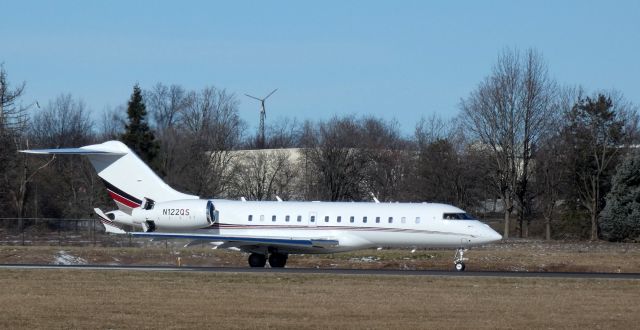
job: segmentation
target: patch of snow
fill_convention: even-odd
[[[358,258],[351,258],[350,261],[355,262],[363,262],[367,263],[374,262],[378,261],[380,259],[378,257],[368,256],[364,257]]]
[[[67,252],[63,250],[60,250],[55,257],[54,260],[53,264],[60,265],[76,265],[87,264],[87,261],[85,259],[71,255]]]

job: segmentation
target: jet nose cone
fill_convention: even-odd
[[[502,235],[492,230],[492,234],[489,237],[490,241],[493,242],[502,240]]]
[[[482,241],[485,243],[489,243],[499,241],[502,239],[502,235],[501,235],[489,227],[487,226],[483,232],[482,237]]]

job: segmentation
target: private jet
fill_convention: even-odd
[[[118,208],[110,212],[94,209],[108,233],[155,239],[189,239],[188,246],[210,242],[218,248],[227,248],[247,252],[250,267],[265,267],[267,261],[272,268],[285,267],[289,254],[309,254],[332,253],[379,247],[451,248],[456,250],[453,262],[455,270],[464,272],[466,259],[463,255],[468,248],[501,240],[501,236],[487,225],[461,209],[450,205],[434,203],[342,202],[290,201],[258,201],[215,199],[206,199],[176,191],[155,174],[133,151],[120,141],[108,141],[103,143],[76,148],[21,150],[33,154],[84,155],[89,159]]]

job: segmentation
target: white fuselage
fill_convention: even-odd
[[[265,202],[218,200],[213,200],[218,216],[217,222],[211,226],[193,232],[229,236],[246,236],[305,239],[316,239],[321,238],[339,240],[339,246],[326,249],[299,249],[286,251],[290,253],[320,253],[338,252],[373,247],[451,247],[456,248],[484,244],[501,239],[500,235],[494,231],[487,225],[477,220],[445,220],[445,214],[466,214],[460,209],[449,205],[428,203],[300,202]]]
[[[201,199],[197,196],[181,193],[170,187],[124,144],[118,141],[107,141],[100,144],[74,148],[22,150],[26,153],[46,154],[84,155],[88,157],[119,209],[106,213],[98,209],[94,209],[108,232],[115,234],[129,234],[135,237],[142,237],[166,239],[187,239],[196,242],[215,242],[219,247],[236,248],[250,253],[248,260],[250,267],[264,267],[268,259],[270,267],[284,267],[289,253],[330,253],[374,247],[408,247],[421,248],[430,247],[457,248],[455,263],[457,271],[465,270],[464,248],[500,240],[501,236],[485,224],[473,218],[462,210],[451,205],[426,203],[281,202],[214,200]],[[142,232],[126,232],[120,224],[141,228]]]

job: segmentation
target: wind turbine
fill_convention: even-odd
[[[266,115],[265,102],[267,98],[268,98],[277,91],[277,88],[273,90],[273,91],[263,98],[260,98],[247,94],[244,95],[251,98],[260,101],[261,105],[260,116],[259,136],[258,147],[262,149],[263,148],[265,147],[265,119]]]

